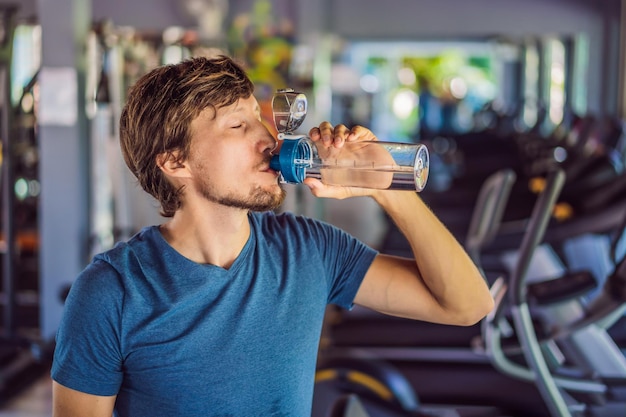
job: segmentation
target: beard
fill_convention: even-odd
[[[239,194],[229,193],[220,196],[207,182],[203,182],[198,185],[198,191],[200,195],[209,201],[215,203],[229,207],[258,212],[274,210],[280,207],[284,201],[286,196],[286,190],[280,184],[272,191],[257,187],[251,190],[247,197]]]
[[[253,187],[247,194],[239,192],[230,191],[222,192],[214,185],[207,171],[205,164],[200,160],[192,160],[191,163],[195,171],[200,174],[194,179],[196,189],[200,196],[213,203],[229,207],[258,212],[274,210],[280,207],[284,201],[287,193],[282,184],[278,183],[269,189],[265,189],[260,186]],[[263,161],[259,164],[259,168],[269,164],[269,159]]]

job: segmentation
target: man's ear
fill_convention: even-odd
[[[165,152],[157,155],[156,160],[157,166],[167,175],[173,177],[186,177],[189,173],[187,169],[186,161],[183,161],[180,157],[179,152]]]

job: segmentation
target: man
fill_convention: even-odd
[[[159,200],[166,223],[141,230],[135,237],[100,255],[81,273],[70,291],[59,332],[52,371],[54,417],[125,416],[305,416],[310,414],[317,349],[325,308],[329,302],[349,309],[354,303],[389,314],[441,323],[470,326],[492,310],[493,301],[482,277],[460,245],[414,193],[325,186],[315,178],[304,181],[315,196],[341,199],[356,196],[371,196],[387,212],[409,239],[416,259],[403,259],[378,253],[338,229],[318,221],[286,213],[274,214],[285,194],[268,162],[278,143],[260,120],[259,106],[253,95],[253,86],[241,67],[225,56],[212,59],[198,58],[155,69],[140,79],[130,91],[120,122],[121,147],[127,164],[144,189]],[[312,140],[340,148],[346,141],[376,139],[369,129],[324,123],[310,131]]]

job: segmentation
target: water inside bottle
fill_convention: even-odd
[[[316,166],[314,172],[307,170],[309,176],[316,177],[326,184],[331,185],[349,186],[353,187],[377,189],[388,189],[393,187],[395,189],[415,189],[414,176],[414,171],[412,167],[400,166],[394,164],[386,165],[371,161],[364,161],[337,159],[325,159],[320,165]],[[298,162],[302,168],[308,168],[312,166],[311,161],[306,159],[299,159]]]
[[[384,190],[392,188],[399,190],[411,190],[415,191],[416,187],[415,182],[414,170],[407,167],[371,168],[364,167],[354,168],[350,168],[343,166],[326,166],[319,169],[319,173],[313,173],[309,172],[307,176],[316,178],[328,185],[336,185],[363,188],[378,189]]]

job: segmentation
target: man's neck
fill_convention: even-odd
[[[202,213],[198,210],[186,209],[179,209],[171,220],[161,225],[160,230],[167,242],[177,251],[187,258],[198,263],[215,265],[227,269],[233,264],[248,240],[250,235],[250,228],[247,211],[221,206],[212,206],[208,211],[205,206]]]

